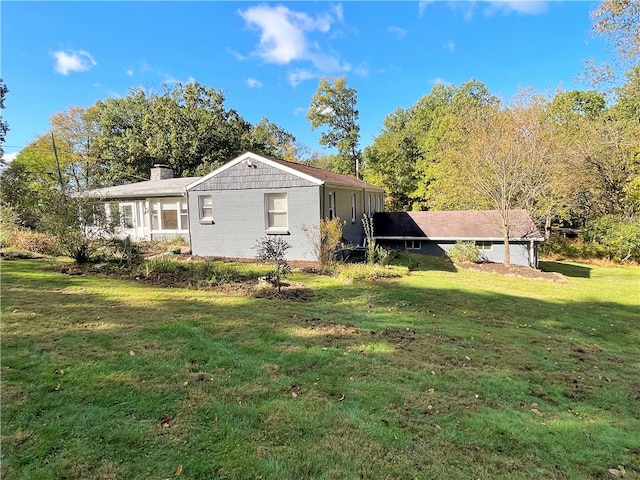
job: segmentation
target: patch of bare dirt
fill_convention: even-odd
[[[540,270],[529,267],[514,265],[506,266],[500,263],[485,262],[481,263],[463,262],[455,264],[459,268],[479,271],[506,276],[523,278],[547,280],[558,283],[569,283],[565,276],[556,272],[544,272]]]
[[[299,301],[304,301],[309,299],[313,293],[311,289],[300,284],[295,285],[287,284],[282,286],[280,290],[274,287],[266,285],[257,285],[250,294],[256,298],[263,298],[280,300]]]

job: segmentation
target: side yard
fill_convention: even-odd
[[[269,479],[436,478],[459,479],[640,479],[640,267],[611,267],[544,261],[542,267],[563,280],[496,275],[429,258],[403,278],[385,278],[370,282],[297,270],[286,280],[307,294],[286,300],[248,295],[243,289],[197,290],[89,274],[68,275],[45,260],[3,260],[2,265],[1,414],[2,434],[1,477],[16,479],[166,479]]]

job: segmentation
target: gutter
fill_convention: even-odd
[[[417,236],[378,236],[374,235],[374,238],[382,240],[413,240],[436,241],[485,241],[502,242],[505,240],[501,237],[439,237]],[[542,241],[545,239],[541,237],[537,237],[533,238],[510,238],[509,241],[527,241],[529,242]]]

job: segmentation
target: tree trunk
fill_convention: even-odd
[[[551,229],[552,217],[553,219],[552,215],[547,215],[545,219],[545,239],[548,240],[550,239]]]
[[[509,233],[509,229],[508,225],[503,225],[502,230],[503,234],[504,246],[504,259],[503,264],[506,266],[510,266],[510,252]]]

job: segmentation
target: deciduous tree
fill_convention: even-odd
[[[358,123],[359,113],[356,107],[357,101],[357,90],[347,87],[347,78],[343,76],[334,80],[333,84],[325,77],[321,79],[317,90],[311,100],[311,104],[306,116],[311,123],[311,129],[314,130],[323,126],[329,129],[320,136],[320,144],[326,147],[333,147],[337,149],[339,161],[336,165],[336,171],[360,177],[360,163],[362,154],[359,148],[360,127]]]

